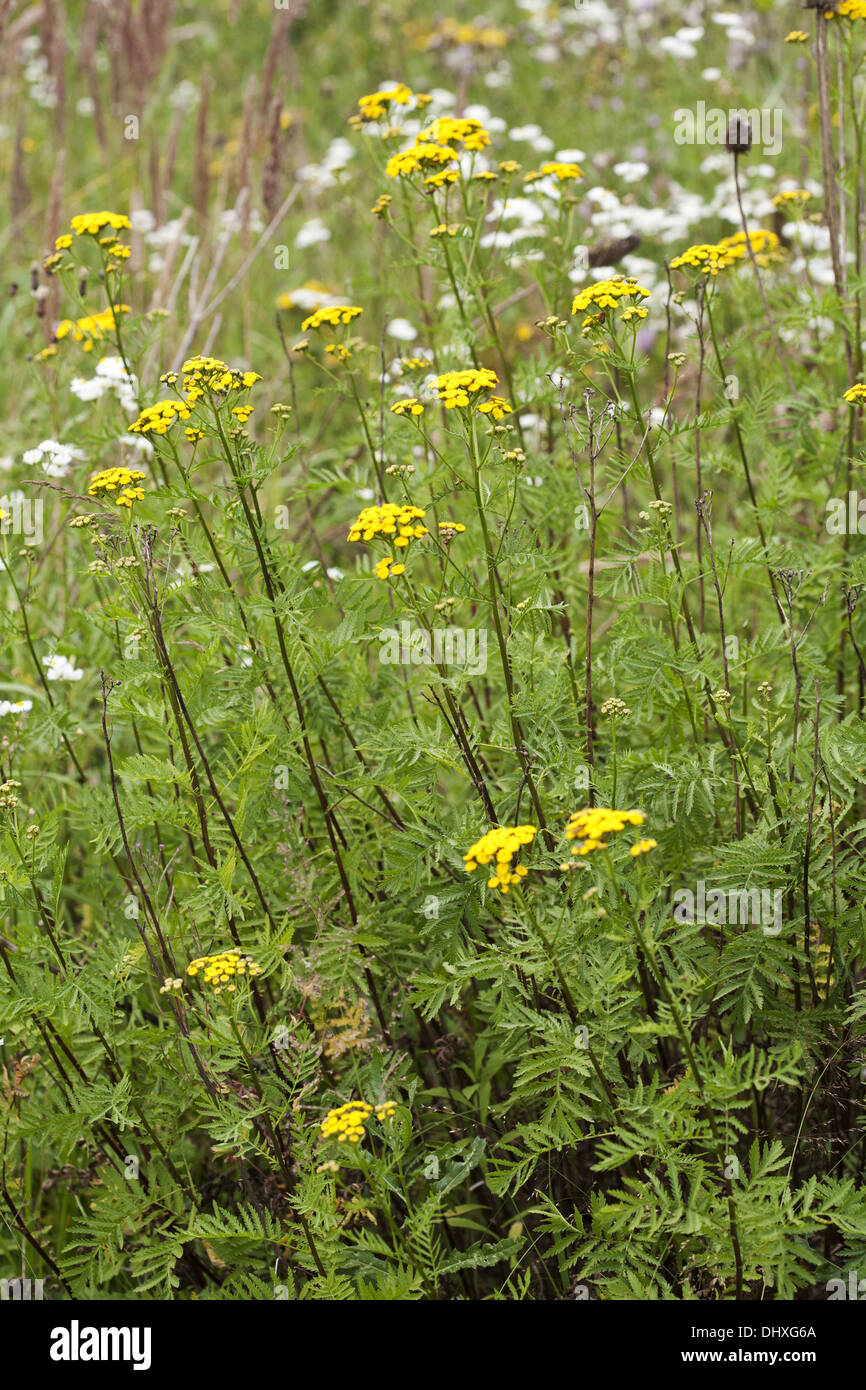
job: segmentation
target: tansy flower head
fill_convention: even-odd
[[[629,300],[638,301],[649,297],[649,292],[632,277],[618,277],[597,282],[581,291],[573,300],[572,315],[584,312],[592,306],[598,309],[613,308],[626,308]]]
[[[98,236],[105,227],[109,227],[114,231],[129,229],[131,225],[129,219],[124,215],[106,211],[80,214],[72,218],[70,225],[72,230],[77,236],[86,235]]]
[[[781,192],[773,196],[772,200],[773,206],[777,208],[800,204],[804,204],[812,198],[812,194],[808,191],[803,189],[796,189]]]
[[[632,857],[637,857],[652,850],[657,847],[657,841],[653,839],[642,838],[635,844],[631,847],[629,852]]]
[[[334,1137],[343,1142],[358,1143],[364,1137],[366,1125],[374,1111],[374,1107],[364,1101],[352,1101],[330,1110],[319,1126],[323,1137]],[[396,1111],[396,1102],[387,1101],[375,1107],[375,1118],[381,1123],[393,1116]]]
[[[560,182],[574,181],[583,178],[583,173],[578,164],[572,162],[550,161],[541,165],[539,170],[530,172],[524,175],[524,183],[531,183],[543,177],[551,176]]]
[[[483,402],[473,398],[490,391],[499,384],[497,374],[489,369],[466,369],[451,371],[440,375],[434,380],[433,385],[446,409],[475,407],[480,412],[491,415],[494,420],[501,419],[504,414],[511,413],[511,406],[501,397],[493,396]]]
[[[364,1102],[357,1101],[348,1103],[340,1107],[330,1110],[320,1127],[324,1137],[336,1137],[345,1142],[358,1143],[364,1134],[366,1121],[372,1112],[372,1107]]]
[[[621,811],[609,808],[588,808],[571,814],[565,833],[566,840],[578,839],[583,843],[572,848],[572,854],[584,856],[597,849],[606,849],[605,836],[618,833],[628,825],[640,826],[645,819],[644,813],[638,810]]]
[[[185,361],[181,370],[183,378],[183,390],[189,402],[193,402],[202,396],[207,390],[220,394],[248,389],[263,378],[256,372],[229,368],[223,361],[210,357],[200,356]]]
[[[301,327],[303,332],[319,328],[326,325],[333,327],[349,323],[364,311],[359,307],[341,305],[337,306],[325,306],[318,309],[303,321]]]
[[[699,270],[702,274],[715,276],[722,270],[745,260],[749,256],[745,233],[739,232],[714,244],[698,244],[688,248],[685,252],[671,261],[671,269],[691,267]],[[749,233],[749,242],[759,265],[766,265],[778,256],[780,245],[779,238],[772,232],[765,229],[757,229]]]
[[[191,413],[190,405],[186,401],[164,400],[144,409],[137,420],[128,427],[129,432],[145,435],[152,434],[165,435],[176,419],[188,419]]]
[[[70,335],[75,341],[83,341],[85,351],[91,351],[94,341],[99,340],[112,332],[117,324],[116,313],[126,313],[130,311],[129,306],[121,304],[98,312],[92,315],[86,315],[76,320],[63,320],[57,325],[55,336],[59,341]]]
[[[427,171],[451,164],[457,157],[457,151],[449,146],[444,146],[428,141],[424,141],[394,155],[388,160],[385,171],[388,177],[395,178]]]
[[[409,106],[414,104],[416,108],[421,109],[429,104],[432,98],[424,93],[415,93],[404,83],[398,83],[395,87],[362,96],[358,101],[359,116],[351,118],[352,122],[364,123],[381,119],[387,116],[389,106]]]
[[[205,984],[213,988],[214,993],[218,995],[224,988],[233,993],[236,989],[236,977],[252,978],[261,973],[260,967],[249,957],[243,954],[240,948],[234,947],[221,952],[195,959],[187,967],[186,974],[191,977],[195,977],[201,972]]]
[[[350,529],[347,538],[351,542],[369,542],[383,536],[397,552],[405,551],[413,541],[423,538],[428,532],[428,528],[422,524],[426,511],[415,506],[386,503],[382,505],[364,508]],[[378,561],[374,569],[377,578],[386,579],[398,576],[405,571],[405,564],[396,562],[394,553]]]
[[[848,403],[853,405],[866,403],[866,384],[862,383],[856,383],[844,392],[844,398]]]
[[[144,498],[144,490],[135,485],[147,475],[143,472],[122,467],[116,467],[93,474],[88,490],[89,495],[97,497],[105,497],[115,502],[117,506],[132,509],[133,503]]]
[[[511,884],[518,883],[528,872],[524,865],[518,865],[512,870],[512,861],[524,846],[531,843],[536,833],[536,826],[529,824],[524,825],[496,827],[483,835],[463,856],[466,872],[472,872],[480,865],[491,864],[492,874],[488,881],[488,888],[499,888],[502,893],[508,893]]]
[[[390,411],[398,416],[410,415],[411,416],[418,416],[424,413],[424,405],[416,398],[406,398],[394,404],[390,407]]]
[[[430,127],[418,136],[416,144],[431,142],[443,146],[447,146],[453,143],[462,144],[467,151],[479,151],[490,145],[491,136],[479,120],[471,118],[457,118],[444,116],[433,122]]]

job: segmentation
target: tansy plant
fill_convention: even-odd
[[[373,1301],[813,1302],[865,1258],[863,1063],[866,1027],[862,844],[866,822],[863,274],[863,5],[788,6],[768,2],[684,24],[682,3],[500,6],[490,20],[384,3],[339,7],[339,44],[324,6],[207,9],[207,89],[195,57],[195,5],[175,27],[152,23],[154,6],[88,7],[82,44],[48,6],[18,6],[3,30],[6,93],[16,110],[4,211],[4,412],[0,634],[0,1273],[43,1280],[46,1300]],[[785,144],[762,154],[768,131],[721,130],[716,148],[668,137],[693,78],[723,96],[737,74],[784,109]],[[121,129],[132,55],[142,140]]]

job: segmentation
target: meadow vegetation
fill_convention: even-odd
[[[866,836],[863,271],[866,0],[814,6],[759,0],[724,11],[700,0],[487,0],[283,0],[0,0],[0,155],[4,176],[0,504],[0,1277],[43,1279],[46,1298],[186,1300],[777,1300],[825,1298],[866,1263],[864,840]]]

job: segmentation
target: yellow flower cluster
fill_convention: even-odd
[[[583,173],[578,164],[571,162],[552,161],[544,163],[538,171],[530,171],[524,175],[524,183],[532,183],[543,177],[552,176],[561,182],[577,180],[583,178]]]
[[[164,435],[177,419],[188,419],[191,413],[190,405],[183,401],[165,400],[143,409],[138,419],[128,427],[129,432],[145,435],[152,433]]]
[[[407,32],[412,36],[413,46],[423,51],[447,45],[493,50],[507,46],[508,36],[505,30],[475,20],[464,22],[448,17],[433,26],[420,22],[407,26]]]
[[[613,308],[625,308],[628,300],[638,301],[649,297],[649,292],[632,277],[617,277],[597,282],[585,288],[574,298],[572,306],[572,316],[593,307],[598,309]]]
[[[78,236],[85,234],[96,236],[106,227],[110,227],[114,231],[131,228],[131,224],[128,218],[124,215],[103,210],[78,215],[72,218],[70,225],[74,233]]]
[[[93,342],[111,333],[116,326],[115,308],[118,313],[130,312],[129,306],[121,304],[75,320],[64,319],[57,325],[55,336],[58,340],[70,336],[76,341],[84,341],[84,351],[92,350]]]
[[[325,325],[333,327],[348,324],[363,312],[359,306],[326,306],[318,309],[303,321],[301,327],[303,332],[313,329],[317,329]]]
[[[402,416],[406,415],[417,416],[423,414],[424,410],[424,405],[415,397],[401,400],[390,407],[391,412],[398,416]]]
[[[213,987],[214,993],[218,994],[226,987],[231,993],[236,990],[235,978],[239,976],[251,978],[261,973],[261,968],[249,957],[243,954],[240,948],[234,947],[225,951],[195,959],[187,967],[186,974],[192,977],[197,976],[202,970],[204,983]]]
[[[785,36],[784,43],[803,43],[808,42],[809,37],[808,33],[802,30],[792,30]]]
[[[226,363],[218,359],[202,356],[186,360],[181,369],[183,377],[183,389],[189,401],[197,400],[207,389],[220,394],[235,390],[248,389],[263,378],[255,371],[242,371],[229,368]]]
[[[862,383],[856,383],[844,392],[844,399],[850,404],[857,405],[866,403],[866,384]]]
[[[670,263],[671,269],[687,267],[698,269],[704,274],[718,275],[719,271],[746,260],[748,253],[745,232],[739,232],[714,244],[700,244],[690,247],[680,256],[674,258]],[[759,265],[765,266],[779,255],[780,242],[776,234],[766,229],[758,229],[749,233],[751,248]]]
[[[143,472],[122,467],[116,467],[93,474],[88,490],[88,494],[95,497],[108,496],[120,507],[132,508],[135,501],[142,500],[144,496],[143,490],[135,485],[147,475]]]
[[[366,1124],[374,1108],[366,1102],[352,1101],[329,1111],[320,1126],[323,1137],[335,1137],[342,1142],[357,1143],[364,1137]],[[389,1101],[375,1107],[376,1119],[381,1123],[393,1116],[396,1111],[396,1103]]]
[[[490,369],[466,369],[450,371],[438,376],[432,383],[446,409],[465,408],[474,405],[479,412],[491,415],[495,421],[512,412],[511,407],[503,398],[494,395],[483,401],[472,401],[472,397],[492,390],[500,384],[497,374]]]
[[[774,207],[778,208],[786,206],[790,204],[804,203],[810,200],[812,195],[809,191],[802,189],[785,191],[773,196],[772,201]]]
[[[837,5],[835,13],[840,16],[851,20],[866,19],[866,0],[843,0]]]
[[[536,826],[529,824],[518,826],[508,826],[496,827],[483,835],[463,856],[466,872],[472,872],[480,865],[491,864],[493,872],[488,882],[489,888],[499,888],[502,893],[508,893],[511,884],[518,883],[529,871],[522,865],[516,866],[512,873],[511,862],[524,846],[531,843],[536,833]]]
[[[385,171],[388,177],[394,178],[427,171],[451,164],[457,157],[457,153],[451,146],[442,146],[429,141],[422,141],[406,150],[393,155],[387,162]]]
[[[415,93],[404,83],[399,83],[395,87],[362,96],[358,101],[360,115],[352,119],[362,123],[377,120],[387,116],[390,104],[408,106],[414,102],[415,106],[420,109],[429,104],[433,98],[424,93]]]
[[[454,143],[461,144],[467,151],[474,152],[487,148],[491,142],[490,134],[478,119],[449,117],[442,116],[438,119],[426,130],[421,132],[415,144],[430,142],[440,146],[449,146]]]
[[[378,536],[384,537],[398,550],[406,550],[413,540],[421,539],[430,532],[422,523],[426,514],[423,509],[407,504],[400,505],[387,503],[380,506],[373,506],[363,509],[358,518],[351,526],[347,538],[351,542],[370,542]],[[394,561],[394,557],[390,556],[380,560],[375,567],[376,577],[382,579],[398,576],[404,572],[406,565]]]
[[[657,847],[657,840],[649,838],[643,838],[631,847],[629,852],[632,857],[637,857],[652,850]]]
[[[585,855],[596,849],[604,849],[608,848],[603,836],[620,832],[628,825],[640,826],[645,820],[645,814],[638,810],[621,811],[608,808],[589,808],[571,814],[565,834],[566,839],[571,840],[578,839],[582,841],[581,845],[572,847],[572,855]],[[648,848],[654,847],[654,843],[642,842],[646,843]]]

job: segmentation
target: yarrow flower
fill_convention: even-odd
[[[56,653],[43,659],[43,663],[46,667],[46,677],[48,681],[65,680],[77,681],[83,678],[84,671],[75,667],[73,660],[62,655]]]
[[[58,478],[66,476],[75,461],[81,460],[85,457],[84,452],[74,447],[54,440],[46,439],[34,448],[26,451],[22,456],[23,462],[30,465],[41,464],[43,470],[49,477]]]
[[[320,1125],[321,1134],[327,1138],[334,1137],[343,1142],[358,1144],[365,1134],[365,1127],[373,1111],[374,1107],[363,1101],[352,1101],[329,1111]],[[380,1123],[392,1117],[396,1111],[396,1104],[392,1100],[375,1107],[375,1115]]]
[[[135,485],[147,475],[143,472],[120,467],[116,467],[94,474],[88,489],[89,495],[109,498],[119,506],[131,509],[134,503],[144,497],[144,490]]]
[[[233,993],[236,989],[236,977],[252,978],[261,973],[261,968],[250,957],[243,954],[240,948],[234,947],[225,951],[195,959],[187,967],[186,974],[193,978],[203,971],[203,983],[213,987],[214,993],[218,995],[224,988]]]
[[[493,872],[488,881],[488,888],[499,888],[503,894],[508,893],[512,884],[518,883],[529,873],[524,865],[518,865],[512,870],[512,861],[524,846],[532,843],[537,829],[532,823],[519,826],[508,826],[496,827],[483,835],[463,856],[466,872],[472,872],[480,865],[491,864]]]
[[[618,833],[628,825],[639,826],[645,821],[644,812],[637,810],[622,811],[608,808],[587,808],[571,814],[565,833],[566,840],[579,839],[583,843],[572,848],[572,854],[584,856],[597,849],[605,849],[609,847],[603,838],[607,835]]]

